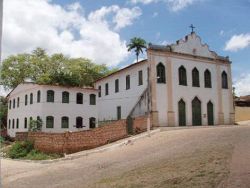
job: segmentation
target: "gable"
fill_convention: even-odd
[[[194,55],[211,58],[216,58],[217,56],[218,55],[214,52],[209,50],[209,48],[207,44],[202,44],[201,40],[202,39],[193,32],[185,37],[185,39],[178,40],[176,43],[171,45],[171,48],[173,52],[181,53]]]

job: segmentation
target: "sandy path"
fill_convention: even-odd
[[[42,188],[47,187],[51,188],[58,187],[62,188],[73,187],[87,187],[95,185],[99,181],[105,178],[111,178],[115,176],[121,176],[125,173],[138,169],[144,166],[148,166],[158,161],[163,161],[170,160],[175,161],[176,158],[182,158],[186,160],[182,163],[188,165],[189,159],[192,160],[192,155],[204,152],[212,155],[217,154],[212,151],[220,150],[224,148],[234,148],[234,152],[232,160],[231,172],[227,183],[235,187],[233,183],[237,183],[241,188],[244,185],[250,185],[249,169],[250,126],[233,126],[229,127],[221,127],[201,128],[178,130],[166,131],[158,133],[150,137],[144,138],[133,143],[113,150],[82,157],[78,159],[57,162],[49,164],[31,163],[2,159],[2,175],[4,188],[10,187],[13,188],[31,187]],[[234,155],[240,152],[241,162],[238,162],[239,155]],[[174,173],[178,175],[178,168]],[[193,165],[201,165],[200,160],[199,163]],[[237,181],[240,177],[240,181],[235,182],[235,178]],[[184,158],[191,155],[191,158]],[[202,180],[203,177],[198,177]],[[214,170],[210,168],[211,172]]]

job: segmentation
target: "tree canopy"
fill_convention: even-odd
[[[138,58],[140,53],[143,53],[143,49],[146,49],[147,47],[146,41],[144,39],[137,37],[133,37],[135,38],[130,39],[130,43],[127,45],[128,51],[130,51],[134,49],[135,53],[136,53],[137,61],[138,63]]]
[[[7,89],[11,89],[28,79],[32,80],[34,83],[43,84],[59,85],[68,86],[75,86],[79,87],[88,86],[92,86],[94,81],[99,78],[107,75],[117,70],[118,69],[109,69],[105,64],[99,65],[95,64],[88,59],[84,58],[71,58],[67,57],[62,54],[56,54],[48,55],[44,49],[38,48],[31,53],[25,53],[16,55],[12,55],[5,59],[2,64],[1,71],[1,84]]]

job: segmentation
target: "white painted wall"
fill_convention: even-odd
[[[101,87],[101,97],[97,99],[98,103],[98,113],[99,121],[112,120],[117,120],[117,106],[121,106],[121,118],[126,119],[129,113],[132,109],[147,86],[147,66],[148,68],[147,62],[143,62],[133,66],[127,69],[100,80],[95,83],[95,87],[97,90],[100,85]],[[138,86],[138,71],[143,70],[143,85]],[[126,75],[130,75],[130,89],[126,91]],[[115,94],[115,80],[119,78],[119,92]],[[109,85],[109,95],[105,95],[105,85],[107,82]]]
[[[10,94],[9,98],[12,102],[12,106],[10,110],[8,108],[8,125],[7,131],[10,136],[14,137],[16,132],[28,131],[28,129],[24,129],[24,118],[27,117],[29,123],[29,118],[31,117],[35,120],[39,115],[43,122],[42,131],[47,132],[63,132],[68,131],[89,130],[89,118],[94,117],[98,120],[97,106],[97,102],[96,105],[89,105],[89,94],[96,94],[97,98],[97,91],[92,89],[71,88],[56,86],[39,85],[30,83],[25,84],[21,84]],[[54,116],[54,128],[52,129],[46,128],[46,116]],[[53,90],[55,93],[54,99],[54,103],[50,103],[46,102],[47,90]],[[68,116],[69,118],[69,129],[61,128],[61,117]],[[70,94],[70,103],[62,103],[62,92],[67,90]],[[79,116],[83,118],[83,125],[86,126],[80,129],[75,127],[76,123],[76,117]],[[83,104],[76,104],[76,93],[80,92],[83,93]],[[41,92],[41,102],[37,104],[37,92],[39,89]],[[25,95],[28,94],[28,104],[29,105],[25,106]],[[33,104],[30,104],[30,93],[33,93]],[[17,117],[19,120],[19,129],[16,129],[16,121]],[[20,97],[20,105],[17,109],[17,98]],[[12,128],[12,119],[15,119],[15,129]],[[13,110],[13,101],[14,97],[16,100],[16,106]],[[9,129],[9,119],[11,120],[11,125]]]

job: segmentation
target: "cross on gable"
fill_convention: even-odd
[[[190,27],[192,31],[190,32],[193,33],[194,32],[194,28],[195,28],[192,23],[189,27]]]

